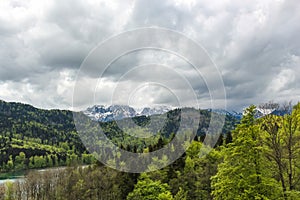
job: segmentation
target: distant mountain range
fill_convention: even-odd
[[[95,105],[90,107],[82,112],[94,121],[106,122],[116,120],[120,120],[126,118],[130,118],[138,116],[147,116],[164,114],[173,109],[172,107],[166,106],[162,106],[150,107],[140,108],[136,109],[127,105],[113,105],[109,106],[99,105]],[[291,112],[290,110],[278,109],[264,109],[256,108],[256,118],[262,117],[268,114],[272,114],[282,116]],[[231,116],[239,120],[243,117],[243,112],[229,111],[222,109],[205,109],[208,111],[213,112],[224,115]]]
[[[257,106],[255,116],[256,118],[260,118],[269,114],[281,116],[284,116],[285,114],[289,114],[293,111],[290,109],[284,109],[280,108],[276,109],[262,109],[258,107]],[[243,116],[243,112],[229,111],[221,109],[208,109],[208,111],[211,111],[220,114],[222,114],[235,117],[235,118],[240,120]]]
[[[158,115],[166,113],[171,110],[172,110],[172,107],[166,106],[158,106],[150,108],[151,107],[140,108],[136,109],[127,105],[113,105],[109,106],[99,105],[95,105],[91,107],[90,107],[82,112],[93,120],[97,121],[106,122],[116,120],[120,120],[126,118],[130,118],[138,116],[145,116]]]
[[[243,114],[244,113],[233,111],[229,111],[222,109],[207,109],[208,111],[213,112],[220,114],[231,116],[232,116],[237,119],[240,120],[242,118]]]

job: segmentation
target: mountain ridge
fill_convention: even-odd
[[[174,109],[176,109],[172,107],[163,105],[163,106],[148,107],[140,108],[136,108],[126,105],[95,105],[91,107],[89,107],[83,111],[82,112],[91,119],[95,121],[106,122],[116,120],[120,120],[125,118],[129,118],[141,116],[148,116],[164,114]]]

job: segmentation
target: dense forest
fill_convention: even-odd
[[[35,108],[29,105],[18,103],[8,103],[0,100],[0,172],[6,172],[37,168],[42,168],[56,166],[65,166],[75,164],[91,164],[97,161],[91,154],[95,151],[99,154],[99,148],[103,149],[105,155],[109,154],[103,146],[103,144],[96,146],[88,151],[83,144],[76,130],[73,119],[73,112],[64,110],[44,110]],[[117,123],[114,121],[102,123],[93,121],[86,116],[82,114],[82,123],[87,132],[93,133],[96,132],[94,127],[98,128],[99,124],[110,140],[114,142],[119,147],[132,152],[143,152],[147,147],[150,152],[160,148],[170,140],[178,127],[179,123],[180,109],[176,109],[166,114],[168,116],[156,116],[151,118],[152,123],[151,130],[142,127],[149,122],[149,117],[141,116],[133,119],[140,129],[129,127],[129,131],[136,135],[156,132],[155,136],[148,139],[141,139],[128,135],[117,126],[121,123],[127,123],[126,119]],[[199,111],[201,116],[197,133],[200,139],[205,137],[205,129],[209,126],[210,112],[206,111]],[[225,125],[223,129],[224,134],[228,133],[238,121],[232,117],[227,116]],[[162,118],[166,120],[160,130],[156,130],[157,124]]]
[[[0,172],[16,171],[31,168],[39,168],[72,164],[70,163],[79,161],[87,164],[91,164],[93,159],[85,149],[76,132],[73,121],[73,116],[70,111],[60,110],[44,110],[35,108],[29,105],[17,103],[8,103],[0,100]]]
[[[227,116],[223,132],[214,147],[207,146],[203,142],[211,113],[207,111],[199,111],[201,117],[196,136],[186,152],[172,164],[162,169],[141,174],[121,172],[107,167],[96,161],[91,154],[81,144],[72,121],[72,113],[65,111],[52,111],[38,110],[27,105],[1,102],[1,155],[3,172],[23,168],[40,167],[35,165],[35,158],[52,159],[52,166],[69,164],[69,167],[44,172],[28,171],[23,182],[8,182],[0,187],[0,199],[44,199],[120,199],[137,200],[144,199],[151,200],[218,199],[222,200],[241,199],[269,199],[296,200],[300,198],[300,103],[294,106],[291,113],[280,116],[270,114],[260,118],[256,118],[256,110],[255,105],[245,109],[243,117],[239,123],[234,119]],[[178,126],[178,116],[180,116],[180,109],[168,112],[166,124],[153,141],[142,142],[138,139],[134,140],[119,129],[116,122],[99,123],[107,136],[120,147],[133,152],[153,151],[163,146],[171,140]],[[149,123],[147,116],[133,119],[143,127],[139,130],[129,129],[138,133],[144,133],[143,125]],[[43,167],[51,166],[48,161]],[[90,164],[86,166],[80,166],[84,163]],[[157,116],[158,122],[161,116]]]

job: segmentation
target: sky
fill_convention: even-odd
[[[115,1],[93,0],[43,0],[0,0],[0,100],[28,103],[40,108],[74,109],[74,100],[78,107],[84,108],[96,104],[128,104],[137,107],[159,105],[182,106],[195,106],[194,96],[202,109],[211,107],[212,103],[211,93],[215,94],[213,100],[215,107],[222,106],[225,100],[228,110],[240,110],[250,104],[258,104],[270,101],[282,102],[289,101],[298,102],[300,94],[300,79],[296,77],[300,72],[300,11],[300,3],[296,0],[197,0],[151,0],[123,0]],[[202,53],[191,48],[186,51],[190,60],[196,59],[205,52],[205,59],[210,59],[211,64],[200,69],[200,74],[196,72],[192,65],[175,52],[161,51],[157,49],[143,49],[125,54],[120,54],[119,58],[108,66],[101,62],[120,49],[131,46],[126,41],[114,44],[105,49],[101,44],[125,32],[145,27],[149,27],[173,31],[195,42],[204,49]],[[95,66],[81,70],[85,65],[84,61],[92,62],[91,55],[98,47],[100,54],[96,56]],[[172,39],[172,45],[180,46],[181,42],[180,37]],[[135,44],[141,44],[147,37],[135,39]],[[222,79],[222,85],[211,86],[218,79]],[[74,89],[77,85],[81,88],[74,98]],[[169,39],[163,40],[167,35],[159,35],[165,43]],[[89,96],[87,92],[94,93],[94,100]],[[224,90],[227,96],[220,95]],[[220,74],[217,79],[215,73]],[[209,80],[210,86],[206,85]],[[100,73],[105,68],[104,73]]]

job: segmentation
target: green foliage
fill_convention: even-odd
[[[291,191],[287,191],[286,194],[286,199],[289,200],[299,200],[300,198],[300,191],[293,190]]]
[[[293,109],[291,114],[287,114],[284,116],[279,116],[269,115],[260,120],[262,130],[262,134],[263,138],[262,142],[264,145],[266,157],[270,161],[269,168],[273,173],[277,180],[280,181],[285,200],[286,199],[294,198],[294,195],[296,195],[300,189],[299,185],[300,169],[299,165],[300,163],[300,122],[300,108],[298,103]]]
[[[217,163],[221,162],[221,158],[220,153],[216,150],[212,149],[209,147],[204,145],[200,142],[194,141],[190,146],[186,153],[187,153],[185,161],[184,171],[177,178],[179,182],[177,185],[186,191],[187,191],[187,199],[212,199],[211,194],[211,179],[210,181],[211,176],[215,175],[217,171]]]
[[[44,110],[35,108],[29,105],[18,103],[7,103],[3,101],[0,101],[0,172],[17,171],[32,168],[50,167],[56,165],[66,165],[67,156],[72,154],[68,151],[72,146],[74,152],[78,157],[86,151],[75,130],[72,113],[70,111],[58,110]]]
[[[173,198],[170,191],[169,192],[169,187],[166,183],[162,183],[159,181],[155,181],[151,180],[147,174],[141,174],[141,175],[133,191],[127,195],[127,200],[172,200]]]
[[[5,198],[3,199],[8,200],[12,200],[16,199],[14,197],[13,189],[14,191],[14,186],[12,182],[8,181],[7,183],[6,181],[5,188],[6,186]]]
[[[174,200],[187,200],[187,192],[185,191],[180,187],[178,193],[174,196]]]
[[[213,182],[212,181],[214,199],[218,200],[231,199],[278,199],[282,197],[282,193],[280,191],[280,187],[277,181],[272,176],[266,166],[266,160],[263,153],[263,149],[260,142],[259,127],[254,117],[255,113],[255,106],[251,106],[245,110],[245,114],[241,122],[234,131],[233,133],[235,137],[232,143],[227,146],[229,147],[223,150],[224,158],[224,162],[219,165],[217,174],[212,178]]]

